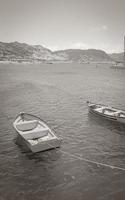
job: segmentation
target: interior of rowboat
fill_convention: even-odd
[[[38,119],[36,118],[38,117],[34,117],[35,119],[32,118],[32,116],[28,115],[24,115],[24,114],[21,116],[19,116],[19,120],[17,121],[16,126],[17,129],[25,139],[29,140],[33,140],[33,144],[34,143],[36,139],[38,143],[38,139],[42,139],[43,140],[54,136],[52,134],[50,131],[49,127],[43,123]]]
[[[95,106],[94,110],[97,112],[107,115],[117,117],[125,118],[125,112],[124,112],[120,110],[115,109],[102,106]]]

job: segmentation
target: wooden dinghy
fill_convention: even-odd
[[[92,102],[87,101],[88,109],[89,107],[89,112],[100,116],[105,118],[109,120],[116,121],[120,123],[121,123],[125,124],[125,110],[118,109],[113,107],[110,107],[105,105],[92,103]]]
[[[48,126],[44,121],[37,117],[33,115],[25,113],[20,113],[15,120],[13,124],[14,127],[18,134],[18,136],[22,139],[17,142],[17,143],[21,145],[20,142],[22,143],[22,140],[28,148],[33,152],[37,152],[44,151],[46,150],[55,148],[60,147],[61,141]]]

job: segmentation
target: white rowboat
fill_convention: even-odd
[[[125,110],[120,110],[122,109],[115,108],[100,104],[97,104],[87,101],[88,106],[89,110],[89,112],[105,118],[109,120],[116,121],[120,123],[121,123],[125,124]]]
[[[33,152],[37,152],[44,151],[46,150],[55,148],[60,147],[61,143],[61,139],[58,138],[54,133],[48,126],[44,121],[37,117],[33,115],[25,113],[20,113],[17,117],[13,123],[13,125],[18,134],[18,135],[20,138],[21,139],[17,142],[20,146],[22,142]]]

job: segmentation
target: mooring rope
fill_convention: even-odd
[[[71,157],[76,158],[76,159],[84,161],[90,163],[98,165],[96,166],[101,166],[108,167],[112,169],[116,169],[120,170],[125,171],[125,168],[124,168],[117,166],[112,165],[99,162],[95,161],[85,158],[82,157],[77,155],[72,154],[63,150],[59,149],[59,151],[70,156]],[[50,146],[52,148],[56,149],[56,147],[54,147],[54,146],[47,143],[49,147]]]
[[[120,170],[125,171],[125,168],[120,167],[116,166],[103,163],[91,160],[81,157],[77,155],[72,154],[68,152],[62,150],[58,150],[61,151],[63,153],[75,158],[86,162],[96,164],[97,166],[101,166],[108,167],[112,169],[116,169]]]

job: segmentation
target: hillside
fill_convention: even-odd
[[[56,53],[65,53],[68,57],[69,60],[73,62],[77,62],[81,63],[88,62],[112,62],[112,58],[107,54],[103,51],[102,50],[90,49],[86,50],[74,49],[68,49],[66,50],[56,51]]]
[[[47,60],[47,61],[56,60],[64,60],[66,59],[62,56],[58,55],[55,53],[44,47],[40,45],[30,45],[23,43],[16,42],[10,43],[6,43],[0,42],[0,60],[3,61],[21,61],[19,62],[28,61],[42,61],[40,62]]]
[[[114,54],[109,54],[110,57],[114,60],[118,62],[123,62],[124,58],[124,53],[112,53]]]
[[[29,45],[25,43],[21,43],[17,42],[8,43],[0,42],[0,61],[19,62],[58,62],[56,61],[63,62],[76,62],[81,63],[98,62],[102,63],[107,62],[112,62],[112,58],[102,50],[90,49],[87,50],[73,49],[62,50],[53,52],[50,50],[40,45]]]

